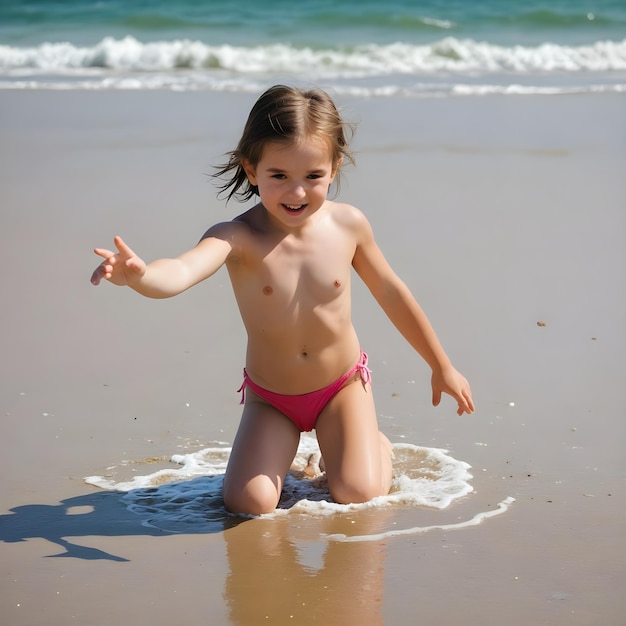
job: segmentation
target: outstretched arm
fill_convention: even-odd
[[[171,297],[180,293],[215,273],[224,264],[232,249],[231,238],[225,234],[226,226],[219,225],[209,230],[197,246],[175,258],[169,259],[160,259],[147,264],[118,236],[113,239],[118,252],[96,247],[94,252],[105,259],[92,274],[91,281],[96,286],[104,279],[116,285],[128,286],[144,296],[154,298],[164,298]]]
[[[421,355],[431,368],[432,372],[431,384],[433,395],[432,399],[434,407],[438,405],[444,392],[452,396],[458,403],[457,414],[472,413],[474,408],[470,387],[466,379],[454,368],[439,341],[427,317],[404,282],[398,277],[388,263],[375,241],[371,227],[364,216],[360,215],[356,218],[358,241],[353,263],[355,269],[391,321],[414,349]]]

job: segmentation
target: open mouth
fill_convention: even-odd
[[[306,208],[307,204],[297,205],[292,205],[282,204],[283,208],[292,213],[298,213],[302,211]]]

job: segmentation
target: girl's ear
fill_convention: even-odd
[[[247,177],[251,185],[257,185],[256,172],[256,167],[251,164],[249,160],[243,158],[241,163]]]
[[[334,179],[339,171],[340,168],[343,162],[343,156],[341,156],[337,161],[333,169],[332,174],[332,178]]]

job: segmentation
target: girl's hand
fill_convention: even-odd
[[[146,263],[131,250],[119,236],[115,236],[114,243],[118,251],[117,253],[106,249],[96,248],[94,252],[105,259],[96,269],[91,276],[91,284],[98,285],[103,278],[116,285],[125,286],[129,286],[138,281],[146,273]]]
[[[474,410],[471,391],[468,381],[456,370],[451,366],[438,372],[433,371],[431,382],[432,390],[433,394],[432,399],[433,406],[438,406],[440,402],[442,391],[453,397],[458,402],[458,408],[457,413],[459,416],[465,413],[471,414]]]

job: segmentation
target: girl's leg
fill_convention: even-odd
[[[223,494],[226,508],[233,513],[251,514],[255,515],[272,512],[276,508],[282,491],[284,478],[290,467],[298,447],[300,434],[298,428],[285,416],[247,390],[246,395],[246,403],[225,474]]]
[[[322,412],[317,422],[316,431],[325,466],[329,489],[335,501],[339,503],[355,503],[368,501],[374,497],[387,494],[391,486],[392,472],[392,449],[389,440],[379,431],[376,416],[371,386],[358,380],[345,386],[327,405]]]

